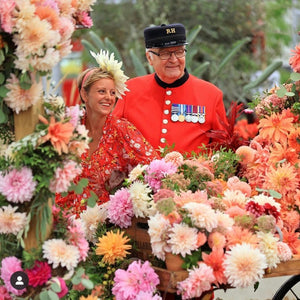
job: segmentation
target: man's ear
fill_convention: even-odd
[[[153,61],[152,54],[150,52],[146,52],[146,57],[148,61],[148,63],[152,66],[153,65]]]

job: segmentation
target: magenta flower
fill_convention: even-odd
[[[5,196],[8,201],[15,203],[22,203],[28,201],[30,201],[35,191],[36,183],[33,179],[33,177],[31,169],[24,166],[21,170],[13,169],[8,173],[4,176],[0,174],[0,193]]]
[[[13,300],[7,290],[5,286],[0,286],[0,294],[3,298],[0,299],[4,300]]]
[[[58,281],[59,286],[60,284],[61,290],[58,294],[57,292],[57,296],[60,298],[63,298],[68,292],[68,287],[67,287],[65,282],[64,279],[63,279],[59,277],[56,278]]]
[[[115,194],[110,196],[110,199],[108,207],[108,218],[110,222],[120,227],[121,228],[126,228],[130,226],[131,224],[131,220],[134,215],[132,202],[130,198],[130,194],[128,190],[124,188],[119,189]]]
[[[114,285],[112,289],[112,292],[118,300],[135,300],[137,295],[141,292],[149,293],[153,293],[156,289],[156,287],[159,283],[159,278],[158,276],[150,265],[151,264],[147,261],[143,264],[139,261],[133,261],[129,266],[127,270],[119,269],[115,272]]]
[[[51,277],[51,269],[49,265],[45,262],[37,261],[35,261],[33,268],[29,269],[26,270],[29,280],[29,285],[34,287],[41,286],[47,282]]]
[[[19,271],[23,271],[23,270],[21,266],[21,260],[13,256],[11,256],[3,259],[1,263],[1,277],[4,283],[7,290],[12,293],[19,296],[26,292],[26,289],[18,290],[12,287],[11,283],[10,282],[10,278],[13,273]]]
[[[155,192],[156,192],[160,189],[161,185],[161,180],[167,176],[168,175],[175,174],[177,170],[177,166],[170,162],[166,162],[164,159],[158,160],[160,159],[156,159],[151,162],[146,170],[147,175],[145,175],[145,179],[146,181],[153,190]]]

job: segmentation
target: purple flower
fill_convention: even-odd
[[[35,191],[36,183],[33,179],[31,168],[24,167],[20,170],[14,169],[4,176],[0,175],[0,193],[5,196],[8,201],[15,203],[22,203],[28,201],[30,201]]]
[[[119,189],[115,194],[110,196],[110,199],[108,207],[108,217],[110,222],[120,227],[121,228],[126,228],[130,226],[131,224],[131,220],[134,215],[132,202],[130,198],[130,194],[128,190],[124,188]]]

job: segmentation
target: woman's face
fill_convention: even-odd
[[[114,106],[116,101],[116,97],[115,84],[113,80],[109,78],[104,78],[96,81],[90,88],[89,92],[85,93],[85,97],[83,99],[86,105],[87,110],[98,114],[104,116],[108,115],[112,110]]]

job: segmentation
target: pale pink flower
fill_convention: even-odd
[[[177,287],[178,289],[177,294],[181,294],[183,300],[192,298],[199,297],[203,294],[202,293],[211,289],[211,284],[215,281],[215,277],[213,274],[213,269],[209,266],[208,266],[204,263],[199,263],[199,267],[193,267],[193,269],[189,270],[189,274],[188,278],[183,281],[177,283]]]
[[[134,215],[133,206],[130,196],[130,195],[129,191],[125,188],[121,188],[121,189],[117,191],[114,195],[110,195],[110,201],[109,201],[107,213],[108,213],[108,218],[110,222],[120,227],[121,228],[128,228],[131,224],[131,220]]]
[[[83,211],[80,215],[80,219],[82,220],[85,232],[85,235],[88,240],[92,242],[96,242],[96,240],[95,233],[99,223],[104,223],[107,217],[107,206],[108,202],[102,205],[96,205],[92,207],[87,206],[87,209]]]
[[[53,268],[55,268],[59,266],[65,267],[69,270],[71,270],[77,266],[80,258],[80,254],[79,250],[76,246],[72,245],[68,245],[64,240],[60,239],[51,239],[46,241],[45,241],[42,247],[43,251],[43,257],[47,260],[49,264],[53,264]]]
[[[240,208],[244,208],[247,201],[246,195],[239,190],[232,190],[228,189],[224,191],[224,195],[222,199],[222,203],[223,203],[229,208],[233,206],[239,206]]]
[[[169,231],[169,239],[167,242],[169,245],[172,253],[175,254],[181,254],[184,258],[187,254],[191,255],[191,251],[198,249],[197,238],[198,238],[197,233],[198,233],[196,228],[190,227],[186,224],[185,223],[182,223],[178,224],[174,224],[172,228]]]
[[[18,78],[11,72],[11,77],[7,80],[7,84],[4,86],[9,90],[4,99],[5,102],[12,110],[18,114],[21,111],[25,111],[30,107],[38,102],[41,98],[43,90],[42,83],[33,81],[31,87],[27,90],[23,90],[20,85]]]
[[[280,260],[284,262],[290,260],[292,258],[293,254],[289,246],[284,242],[279,242],[281,241],[277,242],[277,246],[278,256]]]
[[[148,233],[150,237],[150,240],[153,254],[157,257],[162,260],[165,260],[165,250],[167,246],[166,240],[168,235],[168,231],[171,226],[169,221],[163,217],[159,212],[155,215],[150,217],[148,221],[148,227],[149,225]]]
[[[61,40],[64,41],[70,39],[75,29],[74,22],[73,24],[72,20],[66,17],[62,16],[60,19],[59,32],[61,36]]]
[[[83,111],[81,110],[79,105],[77,104],[74,106],[66,107],[66,117],[71,119],[70,120],[69,122],[74,126],[72,127],[76,128],[78,124],[79,126],[80,119],[83,115]]]
[[[166,154],[166,156],[164,158],[166,162],[170,162],[174,164],[174,165],[178,167],[182,164],[184,160],[182,155],[181,153],[176,151],[172,151],[172,152]]]
[[[16,235],[25,228],[27,222],[27,218],[26,213],[15,212],[19,208],[16,206],[17,207],[13,207],[10,205],[7,206],[4,206],[0,207],[0,233],[5,234],[11,234],[9,233]]]
[[[74,161],[70,160],[65,162],[63,168],[58,167],[55,172],[54,177],[50,180],[49,189],[51,192],[56,193],[60,193],[67,192],[69,187],[70,187],[72,181],[75,177],[81,173],[81,167]]]
[[[22,266],[21,268],[22,261],[17,258],[13,256],[11,256],[3,259],[1,263],[1,278],[3,281],[8,291],[18,296],[22,295],[27,290],[25,289],[18,290],[14,288],[13,288],[10,282],[10,278],[13,273],[19,271],[23,271]]]
[[[21,170],[13,169],[3,176],[0,173],[0,193],[4,195],[9,202],[17,203],[21,203],[30,201],[33,196],[35,189],[37,183],[35,182],[33,177],[32,170],[27,167],[23,167]]]
[[[14,0],[8,0],[4,1],[1,1],[0,4],[0,23],[3,30],[8,33],[12,33],[13,26],[14,24],[13,18],[13,14],[12,13],[16,5]]]
[[[189,190],[185,192],[182,192],[178,195],[175,194],[174,199],[173,199],[177,206],[181,207],[185,205],[187,203],[192,202],[199,203],[203,203],[209,205],[207,190],[199,190],[193,193],[191,190]]]
[[[277,248],[277,244],[279,239],[270,232],[264,232],[260,231],[256,234],[259,240],[259,248],[261,252],[265,255],[267,264],[267,267],[271,269],[276,267],[277,265],[280,261],[278,255]]]
[[[241,181],[237,176],[232,176],[234,177],[230,177],[227,181],[227,185],[230,190],[238,190],[242,192],[242,193],[246,195],[246,197],[250,197],[251,195],[251,186],[245,182]]]
[[[132,300],[136,299],[136,295],[142,291],[145,292],[151,292],[153,293],[156,289],[156,287],[159,283],[159,277],[155,272],[150,265],[149,260],[142,264],[141,261],[133,261],[129,266],[127,270],[120,269],[116,270],[114,280],[114,285],[112,289],[112,292],[116,299],[125,300]]]
[[[68,227],[68,231],[67,235],[69,243],[75,246],[79,249],[80,257],[80,261],[85,261],[88,255],[89,248],[89,244],[85,238],[85,234],[83,225],[80,219],[69,219],[70,224]]]
[[[244,243],[242,244],[237,244],[231,248],[232,249],[225,254],[225,259],[223,265],[225,269],[224,273],[228,280],[228,282],[231,286],[239,288],[244,288],[249,286],[262,279],[264,271],[267,267],[266,258],[259,250],[254,248],[248,244]]]
[[[151,292],[146,292],[140,291],[142,292],[139,292],[136,296],[135,300],[162,300],[162,297],[158,295],[153,295],[153,293]]]
[[[188,215],[191,219],[193,225],[199,228],[203,228],[210,232],[215,228],[217,227],[218,223],[216,212],[209,206],[205,204],[199,203],[191,202],[184,205],[183,208],[187,210],[188,214]]]

